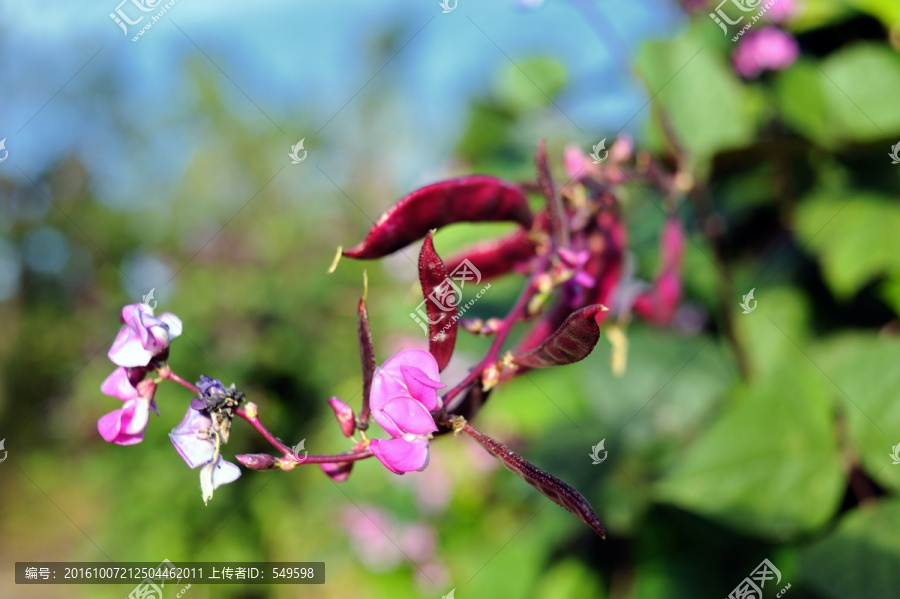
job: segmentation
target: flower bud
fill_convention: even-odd
[[[336,397],[331,397],[328,401],[335,414],[337,420],[345,437],[350,437],[355,430],[355,416],[353,411],[348,404]]]
[[[276,457],[266,454],[240,454],[235,456],[238,461],[244,466],[249,469],[259,471],[276,469]]]
[[[336,482],[343,482],[348,478],[351,472],[354,462],[348,461],[349,462],[325,463],[320,464],[322,469],[330,478]]]

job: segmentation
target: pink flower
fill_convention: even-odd
[[[795,39],[789,34],[775,27],[770,26],[755,30],[748,31],[738,44],[732,58],[735,69],[743,78],[754,78],[766,70],[780,70],[789,66],[796,60],[799,53],[799,48]]]
[[[182,323],[178,317],[170,313],[164,313],[159,318],[153,317],[153,310],[145,304],[132,304],[124,307],[120,316],[124,325],[119,332],[108,354],[111,361],[120,366],[132,367],[147,366],[157,356],[166,351],[171,341],[182,333]]]
[[[430,353],[420,350],[404,350],[386,361],[374,374],[370,397],[370,406],[373,419],[393,437],[389,440],[373,439],[369,445],[373,453],[388,469],[397,474],[424,469],[428,462],[428,435],[438,430],[430,411],[438,409],[442,405],[435,390],[446,386],[439,382],[439,369],[436,360]]]
[[[108,377],[101,386],[101,390],[104,394],[118,398],[125,402],[123,407],[101,417],[98,421],[98,430],[101,436],[108,442],[113,442],[120,445],[129,445],[139,443],[142,439],[148,423],[150,409],[157,411],[153,399],[157,385],[151,380],[140,381],[136,387],[129,378],[127,368],[119,367]]]

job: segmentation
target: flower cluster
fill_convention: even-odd
[[[98,422],[98,430],[106,441],[122,445],[138,444],[143,438],[149,419],[150,409],[159,414],[154,399],[157,384],[151,380],[144,380],[147,374],[166,359],[170,342],[182,333],[181,319],[170,313],[164,313],[158,318],[153,315],[153,309],[144,303],[126,305],[121,312],[121,320],[124,324],[108,353],[109,359],[119,367],[101,384],[101,392],[124,401],[123,407],[101,417]]]
[[[109,354],[119,368],[102,384],[101,391],[125,401],[123,408],[101,418],[98,425],[102,438],[122,445],[142,440],[158,383],[167,379],[190,389],[194,396],[182,422],[169,434],[175,449],[190,468],[199,469],[202,498],[208,502],[216,488],[239,479],[241,468],[223,458],[222,447],[228,442],[234,417],[243,419],[282,455],[260,453],[235,456],[246,469],[289,471],[304,463],[318,464],[334,481],[346,480],[355,462],[374,457],[389,471],[399,475],[425,469],[429,462],[429,441],[444,433],[465,434],[544,495],[580,518],[600,536],[606,535],[593,508],[577,490],[541,469],[496,440],[472,427],[467,420],[475,417],[496,386],[532,369],[562,366],[586,359],[600,339],[600,328],[611,314],[618,318],[613,337],[621,337],[632,313],[655,325],[667,326],[676,320],[682,293],[681,268],[686,236],[675,211],[676,198],[684,192],[683,179],[647,157],[635,161],[631,139],[617,139],[608,151],[599,143],[590,158],[577,148],[566,148],[567,183],[559,188],[554,184],[544,143],[537,148],[537,183],[523,185],[481,175],[456,178],[429,185],[407,195],[378,220],[362,241],[340,254],[358,260],[379,259],[423,238],[418,264],[419,278],[428,314],[428,350],[403,349],[378,366],[364,293],[357,306],[359,348],[362,368],[362,404],[358,417],[350,406],[336,397],[328,399],[342,433],[354,443],[348,451],[335,455],[310,455],[302,441],[291,448],[272,434],[260,421],[257,408],[236,388],[202,375],[195,387],[174,373],[168,363],[169,342],[181,333],[181,321],[169,313],[156,318],[146,304],[127,305],[122,314],[123,326]],[[654,185],[665,195],[667,215],[660,236],[660,266],[653,283],[634,280],[629,263],[626,226],[618,198],[618,187],[635,180]],[[460,319],[458,298],[439,304],[435,298],[447,293],[450,274],[463,265],[480,280],[515,274],[526,278],[522,293],[505,316],[478,320]],[[519,228],[504,238],[483,242],[445,261],[436,252],[432,237],[443,227],[460,222],[487,222],[512,221]],[[493,338],[483,358],[449,389],[440,376],[453,357],[459,330]],[[522,324],[528,327],[511,348],[504,347],[515,326]],[[527,193],[540,192],[546,204],[533,213]],[[368,436],[371,418],[389,435],[387,439]]]
[[[121,445],[132,445],[142,441],[148,424],[150,410],[159,414],[155,399],[157,384],[164,378],[179,380],[166,365],[170,343],[182,333],[182,322],[176,315],[167,312],[155,318],[152,308],[145,303],[126,305],[120,314],[123,324],[108,354],[111,361],[119,367],[101,384],[101,392],[124,401],[123,407],[101,417],[98,421],[98,431],[104,440]],[[200,396],[194,399],[182,423],[171,432],[170,437],[177,451],[192,469],[203,465],[200,476],[203,499],[207,501],[218,486],[237,480],[241,471],[234,465],[221,459],[221,445],[227,442],[234,410],[240,403],[243,395],[232,386],[229,390],[219,381],[202,376],[196,390]],[[157,381],[147,376],[154,371],[161,376]]]

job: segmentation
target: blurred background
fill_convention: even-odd
[[[0,436],[7,452],[0,466],[0,597],[116,597],[130,593],[127,586],[16,586],[15,561],[325,561],[325,586],[192,585],[184,597],[441,597],[578,598],[723,597],[767,558],[781,573],[762,593],[802,598],[896,597],[900,582],[900,321],[900,54],[900,6],[893,0],[781,0],[739,37],[763,5],[757,2],[541,0],[391,2],[146,2],[104,3],[0,3]],[[325,401],[334,394],[358,408],[360,389],[355,310],[366,268],[377,361],[426,340],[409,316],[419,302],[413,247],[379,263],[342,262],[334,275],[325,273],[338,246],[356,243],[385,208],[416,186],[475,171],[522,181],[533,179],[533,149],[545,137],[560,177],[565,144],[583,148],[624,135],[685,173],[688,193],[677,208],[689,237],[683,273],[684,304],[700,327],[629,325],[627,369],[616,377],[606,337],[582,363],[538,373],[497,390],[475,424],[583,492],[610,533],[605,541],[496,463],[466,437],[437,439],[426,471],[395,477],[373,460],[357,464],[348,482],[335,484],[313,465],[286,472],[245,472],[204,507],[196,476],[173,450],[167,434],[183,417],[191,394],[172,384],[161,385],[144,442],[123,448],[101,440],[96,419],[121,405],[98,389],[113,367],[105,355],[119,328],[119,310],[153,289],[160,308],[182,318],[185,332],[171,347],[171,367],[191,381],[205,374],[242,387],[274,434],[318,454],[349,450]],[[659,193],[625,186],[621,196],[637,276],[651,280],[658,266]],[[435,238],[441,255],[509,228],[502,225],[456,225]],[[472,312],[482,318],[504,314],[523,281],[512,276],[494,284]],[[456,380],[484,354],[488,341],[463,336],[445,379]],[[257,434],[238,420],[225,455],[268,450]],[[609,458],[595,466],[587,454],[602,439]],[[296,165],[287,154],[301,139],[308,157]],[[746,315],[739,305],[752,288],[756,307]]]

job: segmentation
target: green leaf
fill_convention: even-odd
[[[848,298],[878,274],[900,271],[900,205],[880,195],[869,193],[850,194],[836,191],[821,193],[803,202],[796,213],[795,230],[802,243],[818,255],[825,279],[835,294],[841,298]]]
[[[900,465],[894,465],[890,456],[893,446],[900,442],[900,371],[895,367],[900,361],[900,340],[857,334],[835,338],[820,346],[813,358],[833,382],[832,393],[842,407],[853,452],[860,460],[865,471],[881,486],[900,491]]]
[[[867,12],[878,18],[887,26],[895,26],[900,24],[900,4],[893,0],[842,0],[847,4],[852,6],[860,11]]]
[[[825,77],[821,84],[830,105],[830,115],[835,129],[842,138],[855,141],[876,140],[900,132],[900,113],[897,109],[897,100],[900,96],[900,55],[883,44],[860,43],[838,51],[821,64]]]
[[[737,389],[732,403],[705,434],[699,438],[684,458],[655,488],[659,499],[723,522],[737,529],[780,539],[819,528],[830,518],[839,505],[843,479],[833,431],[832,409],[827,396],[827,379],[801,354],[783,363],[782,367],[763,380]],[[757,326],[772,326],[766,322]]]
[[[837,144],[838,132],[835,128],[828,99],[823,88],[823,78],[822,71],[810,61],[800,60],[790,68],[776,74],[774,87],[775,97],[783,119],[795,129],[823,146],[830,147]]]
[[[748,314],[744,314],[740,305],[735,306],[733,324],[738,336],[748,356],[752,373],[756,376],[764,378],[782,366],[785,361],[796,357],[797,351],[793,344],[786,341],[785,335],[795,343],[803,345],[808,337],[808,322],[809,306],[804,296],[792,287],[765,287],[754,288],[755,304],[751,300],[747,305],[754,310]],[[746,295],[751,290],[745,287],[738,290],[741,296]],[[733,301],[737,304],[741,298],[736,296]],[[771,326],[773,321],[778,326]]]
[[[886,500],[870,507],[857,509],[845,516],[836,529],[823,539],[809,546],[801,552],[800,569],[804,580],[817,590],[824,597],[838,599],[863,596],[867,599],[896,599],[900,585],[900,500]]]
[[[679,141],[698,163],[702,164],[720,150],[739,147],[751,141],[754,134],[754,122],[747,93],[723,55],[707,45],[696,28],[676,40],[648,43],[642,49],[638,58],[638,67],[648,86],[649,95],[659,102],[670,119]]]

